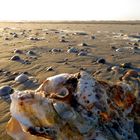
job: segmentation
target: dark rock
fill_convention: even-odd
[[[31,50],[27,52],[27,55],[35,55],[37,54],[33,51]]]
[[[99,58],[99,60],[98,58],[96,62],[99,63],[105,64],[106,62],[107,61],[103,58]]]
[[[4,40],[11,40],[7,37],[6,36]]]
[[[13,55],[15,56],[12,56],[10,60],[15,61],[20,61],[21,60],[19,56],[17,55]]]
[[[114,50],[118,49],[114,46],[111,46],[112,51],[113,50]]]
[[[80,46],[88,46],[88,44],[86,43],[81,43]]]
[[[139,46],[139,44],[135,42],[133,45],[135,46]]]
[[[70,53],[78,53],[78,49],[77,49],[73,47],[70,48],[70,50],[69,48],[67,52]]]
[[[15,48],[14,53],[22,54],[23,53],[22,50],[16,49]]]
[[[48,71],[52,71],[55,70],[51,67],[48,67],[47,70]]]
[[[60,42],[64,42],[62,43],[68,42],[64,39],[60,39]]]
[[[4,87],[0,87],[0,96],[5,96],[13,93],[14,90],[9,86],[2,86]]]
[[[130,63],[122,63],[120,66],[124,68],[131,68],[132,66],[133,65],[129,62]]]
[[[28,60],[24,60],[24,64],[30,64],[32,63]]]
[[[91,39],[96,39],[96,37],[95,36],[91,36]]]
[[[50,51],[53,53],[63,52],[62,51],[62,50],[57,48],[54,48]]]
[[[78,56],[87,56],[87,52],[82,51],[78,53]]]
[[[76,32],[73,34],[78,35],[89,35],[85,32]]]
[[[14,38],[18,38],[18,34],[17,36],[16,32],[13,36]]]
[[[64,58],[64,61],[67,62],[68,60],[68,58]]]

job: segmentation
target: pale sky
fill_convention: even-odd
[[[0,0],[0,20],[140,20],[140,0]]]

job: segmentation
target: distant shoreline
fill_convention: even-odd
[[[0,21],[0,23],[12,23],[16,24],[14,23],[25,24],[140,24],[140,20],[125,21],[44,21],[46,20],[42,21],[43,20],[39,21],[38,20],[36,21],[29,21],[24,20],[22,21]]]

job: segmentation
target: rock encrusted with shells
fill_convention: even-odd
[[[89,74],[85,72],[81,72],[76,74],[70,74],[66,73],[47,78],[40,86],[37,90],[33,91],[15,91],[11,96],[11,100],[12,100],[10,109],[12,117],[7,126],[7,131],[10,136],[17,140],[28,139],[34,140],[38,139],[43,140],[47,139],[56,140],[90,140],[94,139],[99,140],[138,140],[137,134],[134,131],[134,123],[133,119],[132,114],[135,110],[135,103],[137,99],[132,92],[129,85],[124,83],[120,83],[115,85],[111,85],[107,83],[102,81],[98,81]]]

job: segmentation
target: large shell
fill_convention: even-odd
[[[47,78],[36,91],[15,91],[11,98],[12,101],[10,109],[12,118],[16,118],[12,122],[18,123],[21,127],[19,128],[23,135],[28,134],[29,137],[35,135],[35,138],[40,137],[47,139],[66,140],[78,140],[101,139],[105,140],[109,139],[114,140],[127,140],[129,139],[134,140],[138,140],[138,138],[134,131],[133,120],[130,116],[134,106],[134,103],[136,99],[134,95],[132,94],[128,84],[120,83],[115,85],[111,85],[107,83],[102,81],[98,81],[89,74],[85,72],[82,72],[77,74],[62,74]],[[21,135],[16,137],[17,133],[8,130],[12,124],[10,123],[7,130],[10,135],[17,140],[20,139]],[[12,128],[15,129],[15,127]]]

